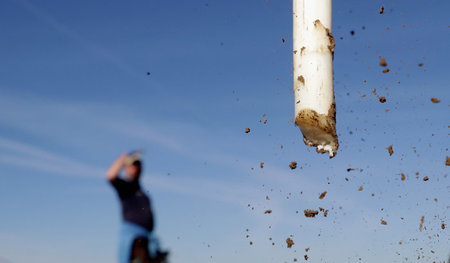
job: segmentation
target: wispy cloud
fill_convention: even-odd
[[[81,35],[64,24],[56,19],[56,18],[34,3],[26,0],[15,0],[18,4],[35,16],[37,18],[55,30],[62,35],[72,40],[78,44],[89,52],[106,60],[114,65],[121,70],[135,77],[139,75],[137,71],[123,61],[117,56],[106,50],[93,42],[88,40]]]
[[[103,169],[99,169],[59,155],[50,152],[34,146],[29,145],[16,141],[0,137],[0,162],[11,165],[27,167],[30,168],[45,172],[50,172],[65,175],[90,176],[97,176],[103,173]]]

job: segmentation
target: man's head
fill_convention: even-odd
[[[125,163],[125,170],[124,168],[127,177],[132,180],[138,180],[140,177],[142,170],[142,163],[139,158],[130,158],[132,157],[131,155]]]

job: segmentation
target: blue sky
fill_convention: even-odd
[[[104,178],[104,172],[117,155],[130,149],[144,148],[145,173],[142,184],[151,195],[156,216],[156,231],[164,247],[171,250],[171,262],[292,262],[295,257],[302,263],[307,253],[309,262],[401,262],[421,258],[418,262],[445,261],[450,253],[449,218],[448,145],[449,97],[448,53],[449,31],[447,13],[450,3],[446,1],[333,1],[333,34],[336,40],[334,78],[340,148],[335,158],[319,155],[302,143],[300,130],[293,124],[291,1],[52,1],[9,0],[0,2],[0,168],[0,263],[115,262],[119,210],[117,197]],[[304,218],[303,209],[329,209],[328,217]],[[380,57],[386,58],[390,72],[384,75],[378,64]],[[290,236],[296,244],[290,249],[286,248],[285,239]],[[296,170],[288,168],[291,161],[299,162]],[[390,156],[385,148],[393,144],[394,154]],[[317,197],[325,190],[328,194],[322,201]],[[386,103],[380,103],[377,96],[386,96]],[[385,15],[377,14],[384,3]],[[431,103],[432,96],[440,99],[440,103]],[[418,229],[423,215],[423,230]]]

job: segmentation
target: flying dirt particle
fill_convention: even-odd
[[[311,248],[305,248],[305,252],[308,252],[310,249]]]
[[[265,124],[267,124],[267,120],[268,121],[266,118],[263,122]]]
[[[352,36],[356,33],[355,32],[354,30],[351,30],[350,33]]]
[[[394,152],[393,149],[392,145],[390,145],[384,149],[388,150],[390,156],[392,156]]]
[[[287,238],[286,240],[287,248],[291,248],[293,244],[294,245],[295,244],[293,240],[291,238]]]
[[[417,64],[419,65],[417,66],[421,67],[425,64],[422,62],[421,62]]]
[[[383,225],[387,225],[387,221],[383,220],[381,220],[381,224]]]
[[[345,181],[349,181],[349,180],[346,176]]]
[[[421,219],[419,228],[420,232],[422,232],[424,221],[424,216],[422,216]]]
[[[152,74],[149,72],[146,73],[148,77],[149,76]]]
[[[296,161],[292,161],[289,166],[292,170],[296,169],[297,167],[297,162]]]
[[[382,5],[379,11],[379,14],[384,14],[384,5]]]
[[[381,58],[379,62],[379,65],[383,67],[386,67],[388,65],[386,59],[385,58]]]
[[[403,173],[401,173],[401,179],[403,182],[406,178],[405,174]]]
[[[440,103],[440,100],[437,98],[434,97],[430,99],[432,103]]]
[[[391,70],[389,68],[385,68],[382,72],[382,73],[386,73],[385,74],[389,72]]]
[[[248,243],[251,245],[253,245],[253,242],[251,241]]]
[[[270,214],[273,212],[271,211],[273,210],[269,209],[265,211],[264,214]]]
[[[450,158],[448,155],[446,158],[446,163],[445,161],[446,166],[450,166]]]
[[[307,209],[305,210],[304,211],[304,215],[307,217],[315,217],[319,212],[316,210]]]
[[[294,257],[293,262],[297,262],[297,258],[295,258]]]
[[[266,196],[266,200],[270,200],[269,196],[267,194]]]
[[[281,39],[284,44],[286,42],[285,38],[283,38]]]
[[[441,229],[444,230],[446,226],[445,223],[442,223],[441,225]]]
[[[325,191],[321,193],[319,197],[319,199],[322,199],[326,196],[327,192],[328,191]]]
[[[423,179],[423,181],[428,181],[429,179],[428,175],[427,177],[426,175]]]
[[[305,254],[304,257],[305,260],[308,260],[308,255]]]
[[[347,172],[353,171],[357,169],[354,168],[347,168]]]
[[[250,128],[246,127],[248,128],[245,128],[245,133],[249,133],[251,131]]]
[[[386,98],[384,96],[380,96],[379,99],[380,103],[385,103],[386,102]]]
[[[264,168],[264,162],[261,162],[260,164],[260,168]]]
[[[358,191],[362,191],[363,190],[363,186],[360,186],[358,190]]]

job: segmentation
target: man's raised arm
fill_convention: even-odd
[[[109,181],[112,181],[119,176],[119,173],[122,168],[123,168],[126,157],[127,159],[127,154],[125,153],[123,153],[114,161],[106,173],[106,176]]]

